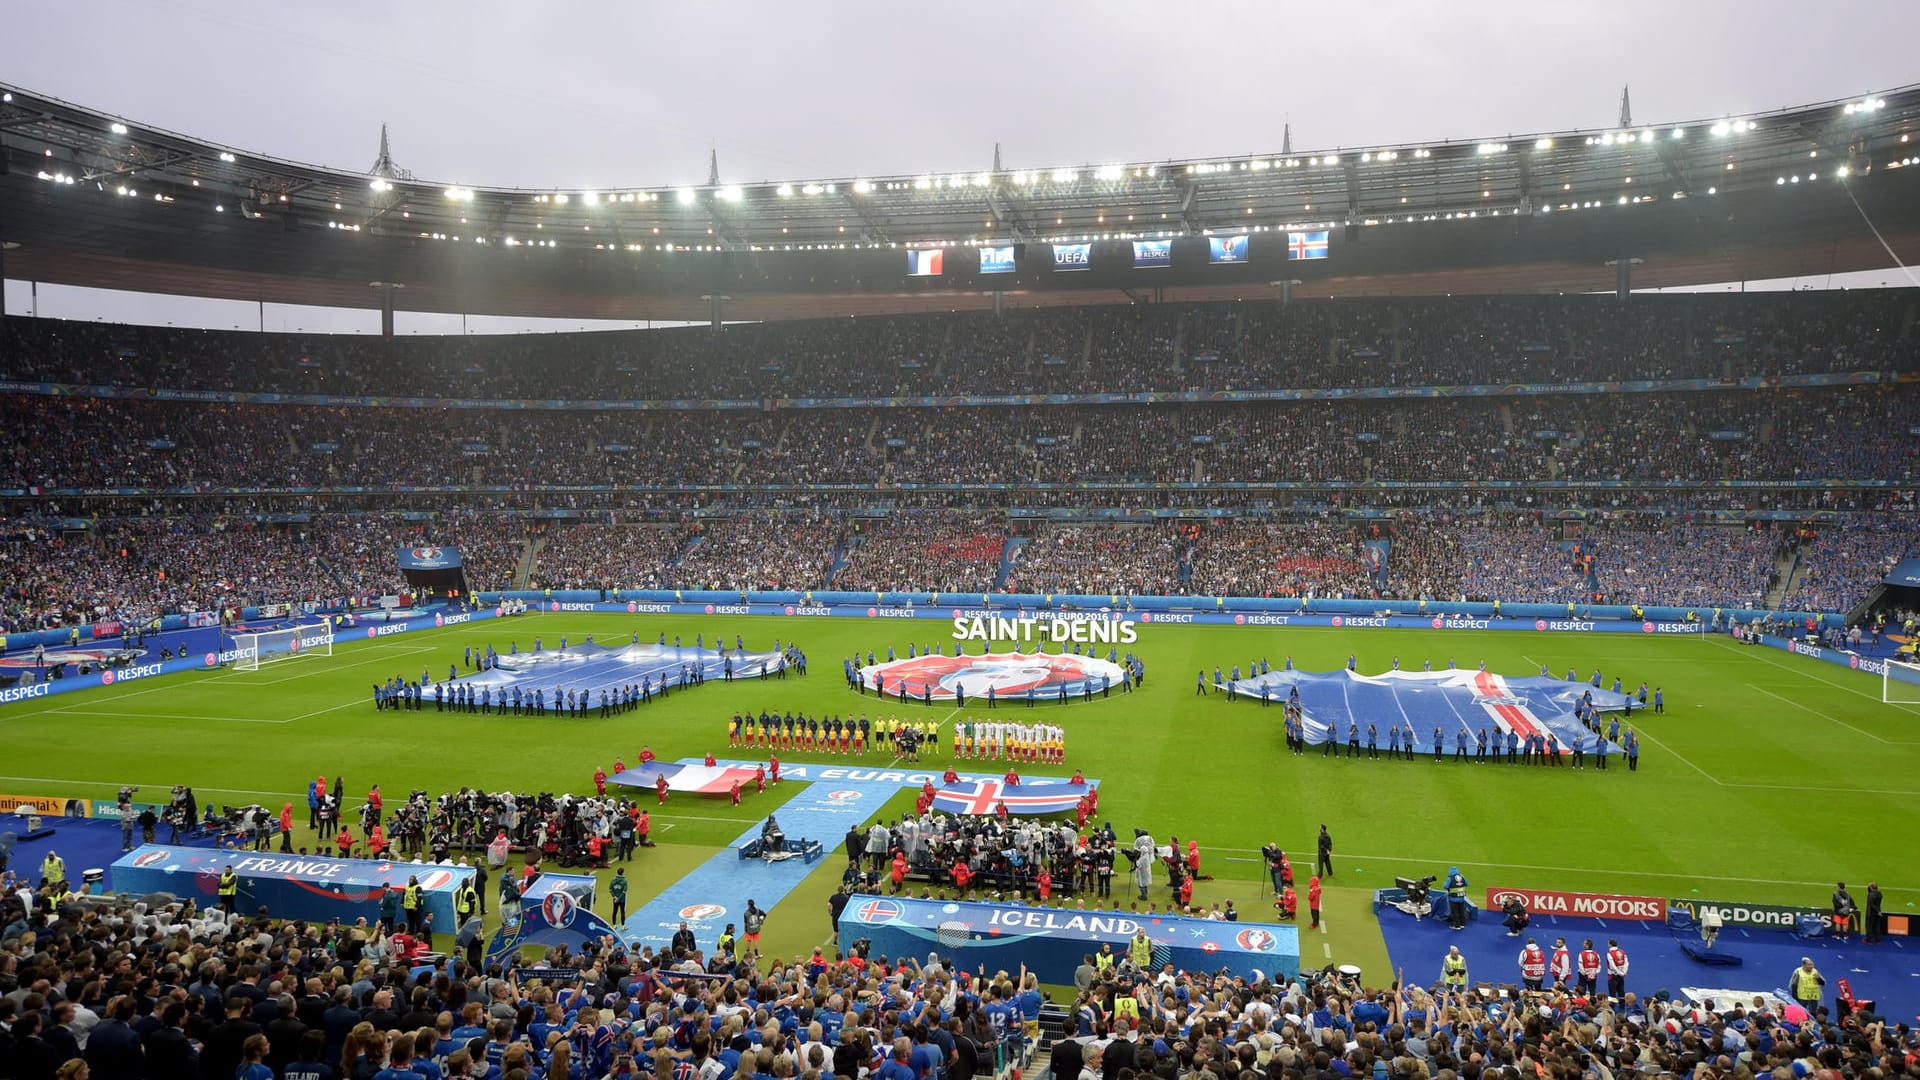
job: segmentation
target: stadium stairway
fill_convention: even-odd
[[[547,538],[543,535],[536,535],[528,538],[524,543],[520,557],[517,561],[513,577],[513,588],[518,589],[529,589],[539,552],[544,547]]]
[[[1799,578],[1804,577],[1805,570],[1802,564],[1802,545],[1797,542],[1787,546],[1775,561],[1775,583],[1767,592],[1763,605],[1770,610],[1778,610],[1782,605],[1787,594],[1799,584]]]
[[[993,587],[994,591],[998,592],[1003,590],[1012,573],[1019,548],[1031,541],[1028,537],[1009,537],[1002,551],[998,570]]]
[[[844,539],[837,545],[829,559],[826,581],[827,588],[833,588],[838,576],[849,564],[856,548],[862,544],[864,537],[852,536]]]

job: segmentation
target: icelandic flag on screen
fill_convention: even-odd
[[[943,272],[943,249],[916,250],[907,252],[908,267],[907,272],[909,276],[940,276]]]
[[[1209,262],[1215,264],[1245,263],[1248,259],[1248,236],[1244,235],[1209,238]]]
[[[1329,232],[1325,231],[1288,233],[1288,260],[1326,259],[1329,254]]]
[[[1003,803],[1010,815],[1042,815],[1070,811],[1091,787],[1087,784],[1062,783],[1007,786],[1001,780],[984,780],[946,785],[934,794],[933,808],[955,814],[984,816],[996,814]]]

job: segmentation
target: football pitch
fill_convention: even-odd
[[[1066,728],[1067,765],[1101,781],[1101,816],[1125,837],[1134,825],[1200,842],[1207,874],[1195,902],[1231,899],[1252,919],[1270,915],[1259,848],[1274,841],[1292,855],[1303,889],[1321,822],[1334,836],[1336,872],[1326,897],[1331,935],[1304,945],[1307,965],[1327,954],[1374,968],[1386,955],[1366,906],[1372,889],[1460,865],[1478,902],[1492,885],[1823,906],[1836,881],[1881,883],[1893,913],[1920,911],[1920,874],[1898,852],[1920,826],[1920,706],[1881,703],[1879,679],[1714,636],[1658,639],[1632,635],[1142,625],[1133,651],[1146,663],[1146,684],[1134,694],[1027,710],[1002,700],[1001,716],[1040,719]],[[305,845],[304,785],[316,774],[344,777],[350,810],[375,782],[392,802],[412,788],[590,792],[594,767],[635,762],[643,744],[664,760],[727,753],[726,722],[735,710],[932,718],[949,725],[982,709],[876,703],[845,688],[841,657],[937,641],[952,645],[946,622],[558,614],[527,616],[337,645],[333,657],[301,657],[253,671],[177,675],[119,693],[82,692],[0,707],[0,791],[106,798],[128,783],[156,801],[176,782],[192,785],[204,803],[293,802]],[[1454,663],[1514,676],[1573,669],[1665,689],[1665,714],[1633,713],[1643,747],[1637,773],[1616,756],[1609,770],[1336,757],[1286,752],[1279,710],[1195,692],[1196,674],[1264,658],[1308,670],[1338,670],[1352,653],[1362,673]],[[791,639],[809,654],[810,676],[708,683],[609,719],[439,713],[375,711],[369,689],[391,675],[443,677],[467,646],[529,649],[534,638],[621,641],[637,630],[642,640],[743,635],[750,650]],[[634,907],[777,806],[790,793],[777,787],[734,808],[727,799],[678,794],[653,817],[659,848],[636,855]],[[842,862],[832,855],[773,914],[766,943],[780,954],[825,941],[825,904]],[[886,768],[891,755],[853,759],[792,751],[782,761]],[[950,752],[949,727],[920,767],[939,770]],[[905,795],[886,805],[889,815],[911,810]]]

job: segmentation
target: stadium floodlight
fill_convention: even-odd
[[[129,130],[123,123],[115,122],[110,125],[111,132],[116,135],[127,135]]]
[[[219,155],[219,160],[225,163],[232,163],[236,161],[235,155],[230,152],[223,151]]]
[[[854,181],[853,188],[854,193],[859,194],[870,194],[873,190],[873,185],[870,181],[863,179]],[[782,193],[790,193],[790,188],[788,191]]]
[[[691,188],[681,188],[677,190],[676,195],[678,202],[684,205],[694,203],[697,197],[697,193]]]
[[[1053,171],[1051,175],[1052,181],[1056,183],[1073,183],[1077,178],[1076,173],[1070,169],[1061,168]]]
[[[736,186],[727,186],[719,189],[716,193],[716,197],[727,202],[738,202],[742,197],[742,192],[740,188]]]
[[[1730,133],[1731,125],[1727,122],[1723,121],[1714,124],[1710,129],[1711,134],[1718,136],[1724,136]]]
[[[776,195],[783,198],[790,197],[795,193],[791,184],[781,184],[776,189]]]
[[[370,182],[370,189],[376,192],[386,192],[391,190],[393,185],[385,179],[381,178],[376,178]]]
[[[1550,137],[1537,138],[1534,147],[1537,150],[1547,150],[1552,148],[1554,144],[1554,140]]]
[[[444,195],[449,201],[471,201],[473,197],[473,190],[457,186],[445,188]]]

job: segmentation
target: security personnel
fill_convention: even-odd
[[[478,913],[479,895],[470,877],[455,894],[454,905],[458,923],[463,926],[468,918]]]
[[[617,927],[625,922],[629,884],[623,869],[619,869],[609,885],[609,893],[612,900],[612,921]]]
[[[402,894],[402,906],[410,933],[418,937],[423,913],[423,891],[417,880],[417,876],[410,875]]]
[[[218,904],[230,919],[235,913],[239,883],[237,875],[230,863],[223,870],[217,886]]]
[[[1145,928],[1141,926],[1129,944],[1129,959],[1137,971],[1150,972],[1152,963],[1152,943]]]
[[[1458,946],[1451,946],[1448,953],[1443,959],[1442,975],[1444,984],[1452,991],[1464,991],[1467,985],[1468,973],[1467,963]]]
[[[1800,966],[1794,969],[1789,979],[1788,988],[1795,1000],[1811,1014],[1816,1013],[1821,1003],[1824,978],[1818,971],[1810,957],[1803,957]]]
[[[43,861],[41,873],[42,877],[41,885],[51,885],[66,879],[64,860],[60,857],[53,850],[49,850]]]

